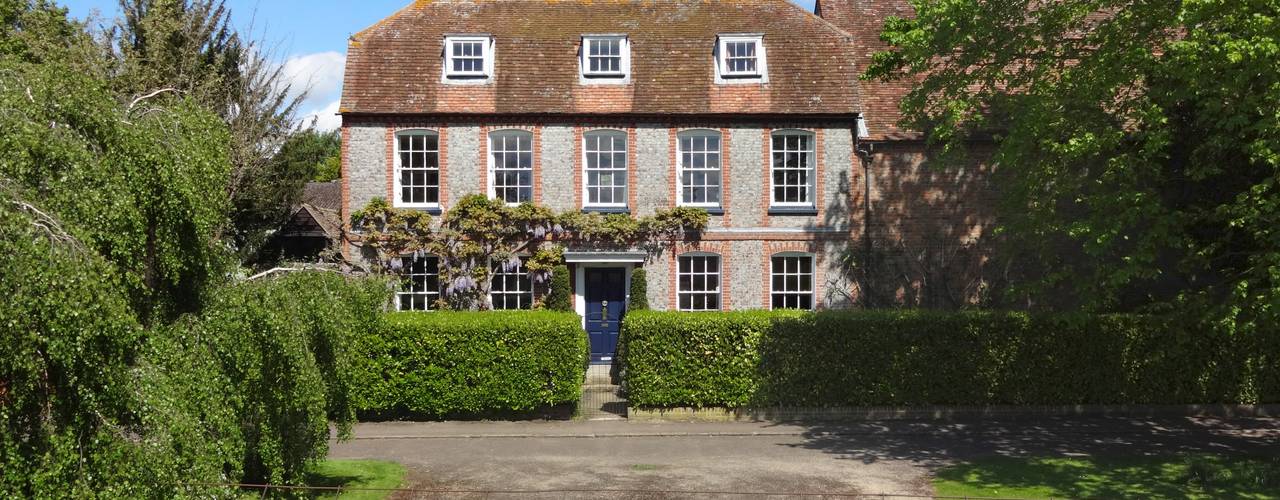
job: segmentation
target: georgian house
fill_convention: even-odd
[[[947,235],[980,236],[985,219],[947,191],[957,173],[926,173],[918,136],[896,130],[894,87],[858,82],[871,51],[878,50],[878,23],[902,1],[821,0],[816,15],[785,0],[562,0],[438,0],[416,2],[350,39],[342,105],[343,220],[377,196],[396,206],[438,212],[467,194],[480,193],[511,203],[531,202],[554,209],[647,215],[667,206],[704,207],[712,216],[705,234],[656,257],[636,252],[567,251],[578,313],[607,320],[588,324],[595,359],[609,358],[634,269],[645,268],[651,308],[695,311],[761,308],[822,308],[846,306],[866,292],[848,278],[848,256],[876,232],[903,242],[932,231],[926,221],[945,221]],[[400,309],[426,309],[438,294],[437,261],[427,257],[409,263],[410,284],[396,299]],[[496,308],[528,308],[536,298],[522,267],[495,277],[492,301]],[[905,273],[891,293],[908,305],[923,285]],[[361,256],[357,243],[348,240],[343,249],[349,259]],[[872,221],[881,210],[890,217]]]

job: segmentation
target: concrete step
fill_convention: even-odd
[[[611,384],[617,382],[611,377],[612,366],[608,365],[591,365],[588,369],[586,374],[585,383],[590,384]]]

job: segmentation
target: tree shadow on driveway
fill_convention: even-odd
[[[1280,454],[1280,420],[1268,418],[1242,418],[1228,419],[1197,417],[1175,418],[1141,418],[1073,417],[1028,419],[921,421],[886,421],[859,423],[796,422],[806,427],[803,443],[785,445],[817,450],[845,459],[871,463],[883,460],[904,460],[935,467],[970,458],[994,456],[1134,456],[1197,453],[1244,455]]]

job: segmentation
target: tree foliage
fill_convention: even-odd
[[[121,104],[115,98],[107,82],[91,74],[72,71],[66,63],[36,64],[19,57],[0,57],[0,150],[0,173],[23,198],[37,200],[54,215],[81,230],[86,243],[119,269],[131,301],[146,321],[154,311],[163,315],[195,308],[202,292],[226,269],[226,254],[215,233],[225,222],[227,203],[222,186],[227,176],[227,129],[216,117],[188,99],[163,96],[137,103]]]
[[[706,227],[708,216],[704,210],[686,207],[660,210],[652,216],[634,218],[626,214],[604,214],[573,211],[559,213],[528,203],[513,206],[481,195],[470,195],[459,200],[436,225],[429,214],[418,210],[393,208],[383,199],[374,199],[364,208],[352,214],[352,226],[383,267],[395,271],[399,269],[401,256],[429,254],[440,258],[442,299],[448,307],[461,310],[488,309],[493,266],[513,269],[520,264],[520,256],[527,256],[526,267],[535,283],[545,282],[554,267],[562,262],[563,242],[573,242],[576,246],[602,248],[638,248],[653,253],[668,247],[691,233],[699,233]]]
[[[354,282],[335,275],[299,275],[248,285],[228,284],[230,253],[218,235],[228,220],[233,138],[223,117],[189,92],[164,92],[122,97],[108,59],[80,24],[67,20],[66,11],[42,0],[0,0],[0,250],[6,257],[0,260],[0,338],[6,349],[0,369],[0,497],[73,497],[150,498],[234,496],[235,490],[191,485],[198,482],[231,483],[247,480],[299,483],[305,466],[326,454],[330,420],[345,434],[352,419],[346,339],[371,327],[388,296],[385,282]]]
[[[1066,288],[1097,310],[1165,304],[1217,304],[1225,324],[1273,327],[1280,304],[1280,192],[1280,30],[1280,4],[1274,0],[1083,0],[1039,1],[914,0],[916,19],[889,19],[882,36],[895,50],[877,55],[867,77],[919,81],[901,105],[911,126],[927,131],[944,152],[960,152],[966,139],[991,135],[997,140],[995,159],[1005,200],[1001,227],[1018,252],[1038,258],[1046,273],[1033,291]],[[1072,258],[1071,247],[1083,256]]]
[[[272,50],[262,42],[250,39],[233,29],[225,0],[119,0],[123,16],[104,36],[113,64],[113,86],[125,100],[170,88],[218,114],[228,128],[231,170],[222,187],[233,207],[232,224],[223,231],[235,247],[250,247],[242,254],[250,254],[263,239],[263,233],[277,228],[300,195],[303,182],[312,177],[311,171],[294,169],[288,162],[272,161],[275,154],[295,132],[295,112],[309,89],[291,88],[282,65],[272,60]]]
[[[7,299],[0,302],[0,339],[5,345],[5,355],[0,357],[0,470],[0,496],[30,499],[45,488],[54,488],[67,496],[137,496],[126,484],[131,479],[127,462],[138,460],[130,450],[130,432],[138,422],[132,418],[138,404],[129,392],[131,378],[126,362],[137,356],[143,332],[113,277],[111,267],[65,232],[59,222],[5,190],[0,192],[0,250],[6,257],[0,260],[0,291]],[[82,474],[83,469],[103,472],[99,474]]]
[[[346,438],[355,419],[355,407],[351,400],[353,377],[349,352],[354,340],[373,334],[379,328],[380,314],[389,297],[389,287],[381,280],[357,280],[326,272],[308,272],[220,289],[201,315],[189,317],[173,326],[169,338],[178,352],[201,352],[217,370],[210,373],[218,382],[222,397],[213,403],[231,409],[244,450],[240,463],[245,481],[275,484],[301,484],[307,467],[328,456],[329,422],[335,423],[339,436]]]
[[[238,206],[232,215],[234,228],[257,228],[261,230],[240,231],[237,249],[243,262],[251,261],[255,255],[261,257],[271,252],[261,252],[262,248],[271,235],[267,230],[277,228],[287,220],[301,201],[305,184],[310,180],[327,181],[337,179],[341,141],[336,132],[322,132],[312,129],[305,129],[288,138],[271,158],[267,170],[273,174],[256,179],[252,185],[246,186]]]

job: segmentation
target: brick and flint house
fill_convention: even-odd
[[[938,292],[927,290],[937,277],[912,265],[926,247],[941,255],[980,238],[988,222],[982,167],[929,170],[918,135],[897,128],[896,103],[905,87],[858,81],[873,51],[880,50],[879,26],[886,15],[909,15],[904,0],[819,0],[817,16],[785,0],[562,0],[437,0],[416,2],[351,38],[341,107],[343,220],[377,196],[397,206],[438,212],[467,194],[481,193],[513,203],[530,201],[553,209],[648,214],[665,207],[697,206],[712,214],[706,233],[659,256],[566,248],[578,313],[611,321],[589,323],[595,359],[609,358],[634,268],[646,268],[649,306],[656,309],[703,310],[846,307],[876,292],[907,305],[927,303],[936,292],[970,300],[974,285]],[[410,285],[396,300],[401,309],[426,309],[438,294],[437,261],[428,257],[409,265]],[[496,276],[492,303],[498,308],[528,308],[536,299],[530,281],[519,269]],[[879,248],[895,250],[899,264],[862,284],[848,260],[874,241]],[[347,258],[360,259],[358,242],[346,241],[343,250]],[[960,267],[982,266],[983,258],[966,258]]]

